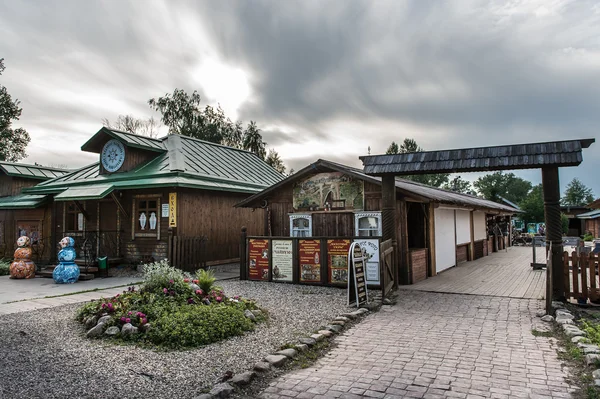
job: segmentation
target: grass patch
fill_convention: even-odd
[[[554,336],[554,333],[551,331],[540,331],[536,329],[532,329],[531,331],[532,335],[536,336],[537,337],[550,337]]]
[[[9,275],[10,262],[6,260],[2,259],[0,259],[0,276]]]

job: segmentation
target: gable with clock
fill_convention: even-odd
[[[115,139],[112,139],[105,143],[101,153],[101,162],[102,166],[106,172],[111,173],[118,171],[122,166],[125,160],[125,146],[120,141]]]

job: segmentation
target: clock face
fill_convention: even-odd
[[[114,172],[118,170],[122,165],[124,161],[125,155],[125,149],[123,144],[119,140],[112,139],[105,144],[102,151],[101,156],[101,161],[104,168],[107,172]]]

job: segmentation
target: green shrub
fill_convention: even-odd
[[[592,241],[594,240],[594,236],[589,232],[586,232],[584,236],[583,235],[583,240],[586,241]]]
[[[586,320],[582,320],[582,331],[586,332],[587,340],[593,344],[600,345],[600,324],[596,323]]]
[[[208,293],[217,288],[214,285],[216,278],[213,270],[209,269],[207,270],[203,269],[199,269],[196,273],[196,278],[198,286],[204,291],[202,292]]]
[[[187,295],[191,293],[191,289],[188,284],[184,282],[185,275],[182,271],[169,265],[168,260],[164,260],[158,262],[142,265],[143,277],[142,291],[146,292],[161,293],[166,289],[182,295]]]
[[[6,275],[10,274],[9,273],[10,262],[3,259],[0,259],[0,276]]]
[[[207,306],[183,306],[173,313],[163,313],[152,325],[152,329],[147,333],[147,338],[151,343],[173,349],[194,347],[205,345],[238,335],[253,329],[253,323],[244,314],[243,306],[229,306],[223,304]]]

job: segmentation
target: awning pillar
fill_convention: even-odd
[[[399,276],[398,260],[400,257],[398,251],[396,221],[396,203],[395,177],[392,175],[384,175],[382,178],[382,227],[383,241],[392,239],[392,244],[394,249],[392,259],[394,274],[394,286],[397,288]]]
[[[546,230],[546,244],[551,247],[552,256],[551,263],[546,267],[550,270],[551,286],[551,294],[552,300],[565,301],[565,295],[563,261],[562,224],[561,219],[559,178],[558,166],[542,168],[542,181],[543,187],[544,207]]]

